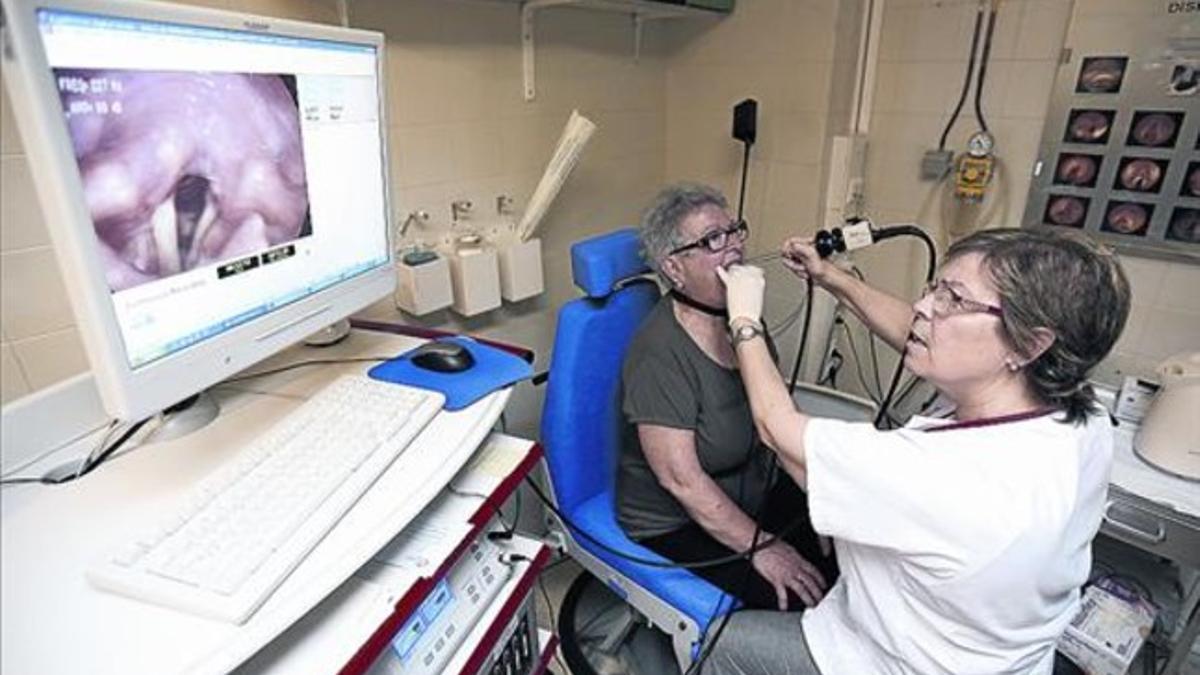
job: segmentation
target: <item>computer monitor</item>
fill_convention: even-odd
[[[382,34],[161,3],[102,0],[3,0],[5,79],[61,270],[105,408],[119,419],[137,420],[185,399],[388,294],[395,284],[390,245]]]

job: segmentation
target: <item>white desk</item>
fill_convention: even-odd
[[[496,513],[543,460],[541,448],[533,442],[493,432],[472,461],[410,526],[336,591],[236,671],[240,675],[313,675],[321,673],[348,675],[380,672],[372,666],[390,647],[392,640],[467,552],[470,544],[487,531],[501,529]],[[530,590],[551,554],[542,542],[517,535],[508,541],[494,544],[504,552],[522,554],[527,560],[514,564],[506,582],[455,649],[442,671],[447,674],[476,675],[487,655],[497,647],[496,635],[506,626]],[[542,665],[551,659],[556,640],[543,642]],[[433,638],[416,647],[418,654],[432,647]]]
[[[502,412],[511,390],[496,392],[464,410],[439,414],[402,455],[246,624],[239,626],[201,618],[93,589],[84,578],[86,566],[133,533],[154,522],[202,477],[236,455],[238,448],[340,373],[365,371],[371,365],[359,363],[302,368],[215,389],[223,411],[217,422],[180,440],[144,446],[115,458],[80,481],[60,486],[24,485],[5,487],[0,497],[2,520],[0,547],[0,670],[6,673],[122,673],[225,672],[237,666],[294,623],[353,574],[428,504],[473,454]],[[418,339],[355,330],[345,342],[328,349],[296,347],[259,366],[263,369],[296,360],[392,355],[417,345]]]
[[[1133,453],[1133,428],[1123,422],[1117,431],[1108,498],[1101,533],[1184,566],[1200,569],[1200,484],[1169,475],[1148,465]],[[1184,589],[1180,627],[1172,637],[1175,643],[1171,656],[1160,675],[1174,675],[1182,672],[1189,651],[1200,633],[1200,576],[1190,589]]]

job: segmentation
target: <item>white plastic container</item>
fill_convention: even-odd
[[[544,284],[541,250],[541,242],[539,238],[533,238],[523,242],[514,240],[499,244],[498,254],[499,262],[501,295],[505,301],[516,302],[533,297],[543,292]]]
[[[446,257],[438,257],[437,259],[414,265],[410,265],[402,261],[397,266],[397,285],[394,296],[397,307],[411,314],[418,316],[449,307],[453,300],[450,267]]]
[[[452,310],[464,316],[473,316],[496,308],[501,305],[500,282],[498,256],[495,249],[485,246],[460,247],[448,256],[453,292]]]

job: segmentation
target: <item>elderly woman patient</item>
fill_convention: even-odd
[[[1115,257],[1084,237],[1042,229],[980,231],[952,245],[938,279],[911,305],[881,292],[819,258],[810,244],[795,238],[783,244],[788,267],[832,292],[903,356],[906,367],[935,386],[955,407],[947,418],[914,417],[902,430],[879,431],[871,426],[810,417],[792,404],[758,328],[764,283],[761,270],[739,265],[723,271],[736,351],[756,425],[789,474],[806,487],[815,530],[834,538],[841,575],[824,600],[800,619],[779,613],[743,612],[733,616],[704,667],[707,673],[1049,674],[1053,669],[1054,643],[1079,607],[1079,590],[1090,570],[1090,543],[1100,524],[1113,446],[1113,429],[1087,387],[1087,374],[1111,349],[1126,322],[1130,299],[1128,283]]]
[[[628,535],[673,561],[709,560],[747,551],[756,533],[756,513],[763,513],[760,541],[778,534],[785,536],[755,554],[752,565],[744,559],[694,570],[751,607],[798,610],[816,604],[837,572],[832,558],[825,555],[807,520],[804,495],[782,471],[770,472],[767,452],[756,434],[726,324],[724,288],[715,270],[741,261],[748,226],[731,218],[723,195],[700,185],[678,185],[664,190],[644,215],[641,231],[644,255],[671,290],[649,314],[630,346],[622,374],[623,411],[627,420],[617,479],[618,519]]]

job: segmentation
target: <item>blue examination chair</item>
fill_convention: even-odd
[[[617,523],[615,500],[616,468],[621,439],[620,370],[632,336],[661,295],[655,282],[642,276],[649,271],[641,257],[635,229],[625,229],[575,243],[571,251],[573,280],[586,296],[566,303],[560,311],[550,367],[541,431],[553,497],[564,516],[604,545],[596,543],[560,521],[568,554],[652,624],[671,636],[674,655],[683,671],[695,659],[708,624],[733,608],[733,600],[719,589],[686,569],[647,566],[612,553],[612,549],[637,558],[668,562],[663,557],[631,540]]]

